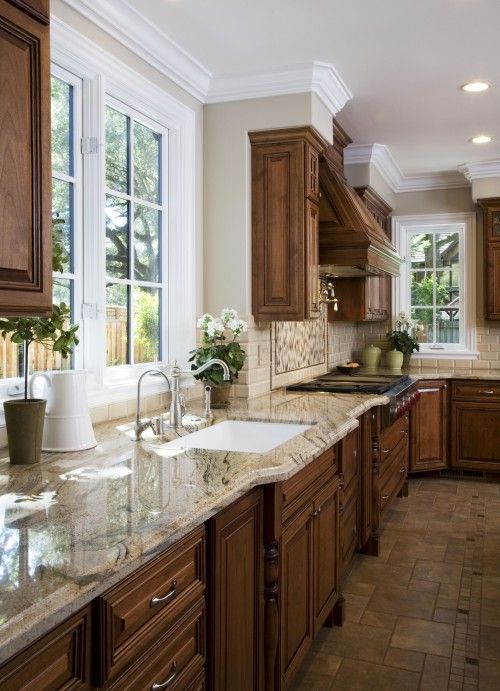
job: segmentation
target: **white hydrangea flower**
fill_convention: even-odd
[[[206,329],[210,323],[214,322],[214,317],[210,314],[209,313],[205,313],[198,319],[197,324],[197,328],[202,329]]]
[[[206,325],[206,331],[210,338],[219,337],[223,335],[224,329],[224,325],[220,319],[214,319]]]
[[[238,328],[239,322],[240,321],[236,318],[233,318],[225,322],[226,329],[236,332]]]
[[[229,327],[229,322],[232,322],[238,320],[238,315],[237,311],[231,308],[224,308],[221,312],[221,320],[224,325]]]
[[[244,332],[246,332],[248,328],[248,325],[246,321],[244,320],[239,319],[238,322],[238,334]]]

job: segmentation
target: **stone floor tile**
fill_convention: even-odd
[[[436,607],[433,617],[433,620],[437,622],[452,624],[455,624],[456,616],[456,609],[447,609]]]
[[[304,672],[301,668],[298,672],[291,686],[289,687],[290,691],[310,691],[314,688],[314,691],[331,691],[334,677],[326,675],[310,672]]]
[[[385,612],[378,612],[366,610],[361,618],[360,623],[366,625],[385,629],[392,632],[396,623],[397,618],[396,615]]]
[[[500,661],[500,627],[481,626],[480,637],[480,659],[486,659]]]
[[[355,595],[351,593],[345,593],[346,605],[346,621],[351,622],[359,622],[363,614],[370,599],[370,596]]]
[[[418,673],[381,665],[349,659],[345,659],[333,681],[331,691],[418,691],[420,674]],[[308,691],[312,691],[312,686]]]
[[[451,656],[454,632],[454,627],[451,625],[414,618],[400,617],[397,621],[391,640],[391,646],[447,657]]]
[[[301,669],[305,672],[330,676],[334,676],[337,672],[342,662],[342,658],[338,656],[330,654],[326,654],[318,651],[314,656],[308,656]]]
[[[498,691],[500,688],[500,662],[486,659],[481,659],[479,665],[479,687],[480,691]]]
[[[439,592],[440,584],[437,582],[420,580],[418,579],[412,578],[408,585],[408,589],[437,594]]]
[[[387,630],[356,623],[346,622],[343,627],[335,627],[329,630],[328,634],[324,639],[319,648],[322,653],[372,662],[382,662],[384,658],[392,632]]]
[[[371,596],[376,587],[374,583],[366,583],[359,581],[355,580],[355,578],[351,576],[346,583],[343,590],[344,594],[350,594],[364,596]]]
[[[462,569],[461,565],[457,564],[438,562],[427,560],[417,560],[413,573],[413,577],[418,579],[425,580],[435,581],[446,584],[459,584],[461,579]]]
[[[421,672],[423,668],[425,657],[426,656],[422,653],[410,650],[406,650],[393,647],[389,647],[389,648],[384,659],[384,665],[405,669],[409,671]]]
[[[389,612],[397,615],[415,617],[425,619],[432,619],[436,598],[436,594],[424,592],[391,585],[378,585],[375,590],[369,601],[367,609],[373,611]]]

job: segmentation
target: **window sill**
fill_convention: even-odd
[[[475,351],[451,351],[438,349],[440,350],[434,350],[422,351],[412,354],[413,359],[431,359],[462,360],[475,360],[479,359],[479,353]]]

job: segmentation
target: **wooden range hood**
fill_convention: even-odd
[[[321,156],[319,167],[320,190],[321,194],[319,212],[319,263],[323,272],[346,277],[373,275],[399,276],[401,259],[382,228],[377,222],[355,190],[346,181],[343,170],[343,149],[351,140],[334,120],[334,144],[328,147]]]

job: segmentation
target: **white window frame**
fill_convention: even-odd
[[[165,363],[175,360],[186,367],[190,351],[196,345],[196,316],[199,311],[202,279],[201,227],[197,212],[196,188],[200,180],[197,167],[197,112],[111,55],[89,39],[52,15],[51,22],[51,57],[53,70],[71,77],[81,86],[78,113],[78,130],[81,134],[83,147],[90,152],[78,157],[79,142],[75,149],[75,170],[84,181],[80,194],[79,222],[75,219],[75,267],[80,287],[75,286],[75,322],[79,323],[81,342],[75,351],[75,366],[88,372],[89,405],[93,406],[131,399],[135,393],[137,378],[152,363],[105,368],[105,333],[106,329],[105,292],[106,279],[104,229],[105,188],[105,105],[109,98],[131,107],[136,118],[148,120],[168,132],[167,159],[165,166],[168,181],[167,210],[162,241],[168,244],[168,252],[163,252],[162,281],[168,283],[163,302],[167,329],[163,355]],[[20,382],[18,378],[0,381],[0,398],[6,398]],[[164,391],[164,385],[155,378],[146,378],[145,392],[152,393]]]
[[[392,235],[394,244],[403,261],[401,265],[400,276],[395,279],[392,301],[393,314],[404,312],[410,315],[410,273],[409,268],[410,260],[407,249],[409,233],[419,232],[424,233],[438,229],[442,232],[458,232],[460,245],[459,262],[461,293],[461,343],[436,345],[421,343],[419,352],[412,354],[415,359],[478,359],[476,328],[476,278],[475,245],[475,213],[452,213],[403,216],[395,216],[392,220]]]
[[[158,288],[161,290],[161,302],[160,327],[167,328],[167,335],[169,331],[168,320],[168,288],[170,284],[168,275],[169,239],[168,223],[169,209],[168,129],[139,112],[127,104],[107,95],[105,101],[105,106],[109,106],[127,116],[133,121],[143,124],[162,136],[161,157],[161,175],[162,187],[160,204],[151,203],[137,198],[132,190],[127,194],[116,191],[105,186],[105,193],[130,202],[130,228],[129,235],[130,279],[120,279],[106,276],[106,282],[127,285],[132,289],[135,286]],[[138,281],[134,278],[133,255],[134,223],[134,209],[137,201],[146,206],[161,211],[160,244],[160,270],[161,280],[157,283]],[[160,336],[161,349],[159,362],[153,363],[147,363],[120,365],[110,367],[106,365],[106,378],[115,380],[132,375],[137,368],[143,370],[162,362],[168,362],[168,334],[166,338]],[[134,319],[133,293],[131,289],[128,317],[133,325]],[[129,345],[129,351],[133,354],[133,328]],[[131,175],[133,175],[133,153],[129,164],[132,166]],[[106,297],[104,293],[103,304],[106,305]],[[105,232],[103,228],[103,243],[105,239]],[[131,145],[133,151],[133,141]]]

